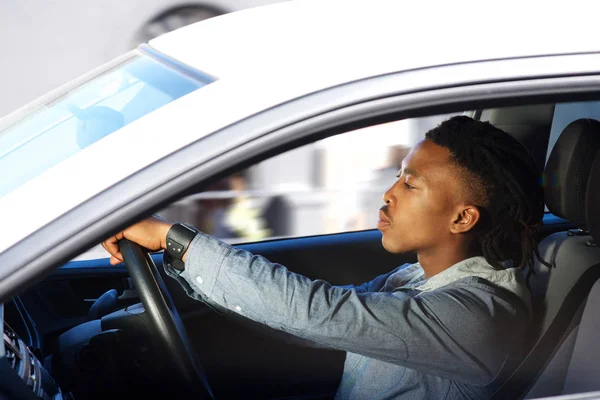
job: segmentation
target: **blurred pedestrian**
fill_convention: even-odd
[[[241,171],[230,176],[229,180],[231,189],[236,194],[224,216],[224,223],[226,227],[236,234],[236,236],[245,240],[254,241],[260,240],[270,236],[271,232],[266,228],[260,207],[258,207],[256,200],[248,195],[248,180],[247,171]]]

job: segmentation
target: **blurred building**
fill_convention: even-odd
[[[172,204],[158,214],[170,220],[187,223],[230,243],[266,240],[290,236],[294,237],[317,235],[376,228],[379,208],[383,205],[382,194],[395,182],[400,163],[411,147],[421,139],[426,132],[451,116],[450,115],[405,120],[374,126],[325,139],[315,143],[283,153],[223,179],[211,185],[206,191],[194,194]],[[98,257],[105,254],[105,250],[97,246],[77,259]]]
[[[355,230],[371,229],[376,226],[379,208],[383,205],[382,195],[395,181],[403,159],[415,143],[421,139],[426,131],[434,127],[449,116],[405,120],[374,126],[326,139],[282,154],[262,162],[232,177],[229,183],[218,190],[213,187],[206,192],[196,194],[180,201],[160,214],[172,220],[184,221],[202,228],[209,233],[231,242],[242,241],[254,241],[289,236],[305,236]],[[222,216],[220,224],[215,224],[210,209],[217,210],[217,214]]]

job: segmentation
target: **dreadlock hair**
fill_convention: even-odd
[[[541,259],[537,249],[539,228],[541,227],[544,210],[544,200],[540,172],[528,151],[514,137],[486,122],[481,122],[465,116],[457,116],[443,122],[438,126],[426,133],[426,138],[438,145],[447,148],[451,153],[451,159],[458,168],[466,189],[477,203],[481,216],[474,229],[482,254],[490,264],[496,268],[504,268],[504,261],[512,260],[514,266],[521,268],[530,267],[527,277],[531,274],[535,255],[541,263],[548,264]]]

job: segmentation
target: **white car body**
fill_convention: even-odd
[[[527,9],[515,16],[509,8],[499,9],[493,21],[479,17],[474,12],[468,24],[453,24],[448,16],[455,10],[455,5],[437,5],[439,12],[425,21],[401,16],[424,15],[430,6],[425,2],[409,5],[379,1],[366,9],[359,3],[342,4],[335,1],[324,3],[304,0],[250,9],[213,18],[162,36],[150,42],[152,48],[191,67],[217,78],[215,82],[147,115],[56,166],[0,199],[0,219],[14,228],[0,236],[0,253],[18,241],[79,204],[144,167],[202,137],[275,105],[345,83],[399,71],[409,71],[403,90],[409,90],[419,71],[440,66],[500,59],[525,58],[532,73],[586,72],[589,64],[578,65],[576,54],[596,53],[600,48],[593,37],[591,15],[567,15],[575,9],[548,11],[544,17],[531,20]],[[22,117],[36,104],[32,104],[5,118],[7,124]],[[442,34],[423,35],[417,40],[405,40],[421,30],[431,27]],[[499,79],[525,73],[521,70],[492,71]],[[535,58],[543,55],[564,55],[551,64]],[[429,85],[443,85],[446,77],[440,72]],[[467,68],[462,69],[464,82],[477,78]],[[45,207],[36,207],[39,193],[45,193]],[[32,211],[26,216],[12,212],[19,206]],[[119,162],[104,164],[105,153]],[[35,103],[46,102],[53,97],[52,93]],[[530,32],[536,32],[536,38],[525,39]],[[504,23],[512,17],[511,30]],[[86,76],[65,86],[74,86]],[[127,156],[135,148],[137,157]],[[204,114],[193,110],[212,110]],[[486,32],[473,37],[472,32]],[[79,171],[84,176],[68,171]],[[315,17],[315,7],[320,9]]]
[[[8,1],[0,4],[0,34],[4,39],[1,46],[3,62],[0,66],[0,83],[3,93],[0,97],[0,117],[53,89],[135,47],[140,39],[140,33],[157,19],[161,19],[159,30],[172,30],[186,23],[176,11],[186,8],[205,12],[207,17],[272,3],[273,0],[117,0],[89,1],[67,0],[56,2],[33,0],[23,0],[18,2]]]
[[[121,199],[113,191],[127,179],[141,187],[151,180],[150,190],[157,191],[182,175],[226,153],[233,159],[237,146],[248,153],[250,147],[243,144],[263,145],[258,138],[281,133],[287,125],[301,125],[304,116],[312,124],[320,121],[307,109],[296,109],[294,115],[283,113],[255,132],[250,129],[234,137],[232,128],[268,111],[323,93],[315,107],[324,114],[339,109],[350,114],[354,104],[380,101],[384,110],[386,97],[406,97],[416,104],[431,91],[477,86],[498,101],[511,86],[511,100],[519,90],[526,96],[532,82],[577,76],[577,82],[569,81],[568,93],[586,92],[588,80],[600,88],[600,47],[596,39],[596,15],[570,4],[568,8],[549,7],[541,10],[537,4],[520,3],[514,8],[505,3],[495,8],[492,15],[482,15],[480,2],[410,2],[377,1],[368,3],[332,1],[299,0],[241,11],[210,19],[162,36],[62,87],[0,120],[0,131],[27,118],[31,113],[135,55],[163,58],[216,80],[137,119],[51,167],[0,197],[0,220],[5,227],[0,236],[0,260],[6,261],[5,269],[0,272],[0,288],[4,296],[32,281],[99,240],[101,235],[122,225],[118,213],[136,213],[126,208],[135,202],[136,187]],[[97,214],[76,214],[108,193],[113,201]],[[173,165],[172,153],[188,170],[151,175],[153,166]],[[41,233],[42,238],[53,238],[24,256],[23,249]],[[362,82],[368,82],[358,94],[335,90]],[[156,195],[146,212],[169,197]],[[77,223],[55,223],[66,215]],[[205,144],[200,154],[185,151]],[[560,88],[548,86],[547,91],[556,94]],[[222,172],[232,165],[224,165],[215,171]],[[544,88],[538,90],[534,95],[542,97]],[[2,174],[20,174],[16,169]]]

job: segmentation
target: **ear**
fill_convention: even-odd
[[[467,205],[468,206],[463,205],[457,209],[454,220],[452,222],[450,229],[452,233],[464,233],[468,232],[473,229],[476,224],[479,220],[481,216],[479,209],[475,206]]]

